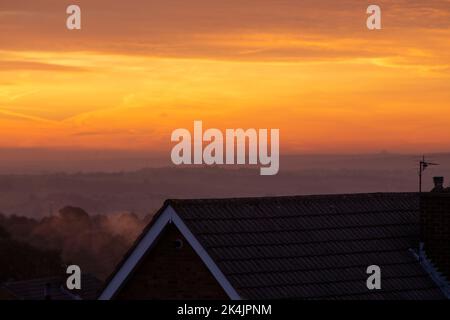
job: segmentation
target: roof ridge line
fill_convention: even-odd
[[[398,213],[404,213],[416,211],[418,212],[418,210],[412,209],[400,209],[398,210],[389,210],[381,211],[383,210],[369,211],[347,212],[340,212],[312,214],[292,215],[269,216],[251,217],[236,217],[218,218],[214,217],[214,218],[210,217],[202,218],[184,218],[184,220],[189,221],[205,220],[210,221],[216,221],[239,220],[252,220],[275,219],[289,219],[293,218],[314,217],[334,216],[339,215],[339,216],[348,215],[364,215],[375,214]]]
[[[247,201],[252,202],[250,201],[266,200],[264,201],[285,200],[291,199],[293,200],[308,199],[331,198],[346,197],[351,198],[363,196],[380,196],[384,197],[391,196],[417,196],[420,194],[417,192],[373,192],[365,193],[348,193],[336,194],[332,193],[328,194],[315,194],[295,195],[273,196],[257,196],[241,197],[207,198],[172,198],[165,200],[165,203],[175,204],[182,202],[211,202],[234,201],[238,201],[242,202]]]

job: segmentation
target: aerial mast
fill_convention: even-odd
[[[440,165],[436,163],[427,162],[424,155],[423,154],[422,159],[419,163],[419,193],[422,193],[422,175],[425,170],[428,166],[436,165]]]

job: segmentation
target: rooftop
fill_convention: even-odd
[[[242,299],[278,299],[283,298],[328,299],[443,299],[444,295],[420,264],[413,252],[419,248],[419,195],[415,193],[376,193],[371,194],[331,195],[227,199],[180,200],[167,200],[162,208],[137,241],[136,246],[168,208],[172,208],[217,266]],[[382,271],[382,289],[370,291],[366,286],[367,275],[366,270],[369,265],[379,265]]]

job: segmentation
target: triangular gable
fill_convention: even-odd
[[[170,205],[166,205],[151,224],[148,229],[146,228],[134,247],[127,255],[125,259],[120,265],[118,269],[110,278],[100,295],[98,300],[107,300],[112,299],[127,280],[140,261],[151,248],[167,224],[173,223],[203,262],[230,299],[237,300],[242,299],[219,268],[203,247],[188,228],[176,212]]]

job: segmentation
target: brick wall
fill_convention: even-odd
[[[421,198],[421,241],[424,242],[424,248],[427,255],[435,265],[439,271],[446,275],[447,279],[450,279],[450,193],[432,193],[423,194]]]
[[[116,296],[117,299],[227,299],[228,297],[204,264],[173,224],[166,227],[156,244],[149,252]],[[176,243],[177,239],[182,239],[183,243],[183,248],[177,248]]]

